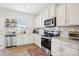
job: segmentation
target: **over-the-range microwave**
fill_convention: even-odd
[[[56,17],[49,19],[44,21],[44,26],[47,27],[56,26]]]

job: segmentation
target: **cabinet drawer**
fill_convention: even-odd
[[[61,52],[56,50],[55,51],[53,50],[51,54],[54,56],[60,56],[61,54]]]
[[[76,44],[71,43],[63,41],[62,44],[63,47],[67,48],[78,49],[78,45]]]
[[[60,44],[61,42],[61,40],[56,39],[52,39],[52,43],[56,43]]]
[[[78,50],[76,49],[65,47],[64,46],[62,55],[67,56],[78,56]]]

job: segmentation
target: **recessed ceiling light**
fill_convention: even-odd
[[[31,8],[28,6],[26,6],[26,8]]]

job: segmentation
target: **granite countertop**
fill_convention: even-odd
[[[61,36],[57,37],[52,37],[52,39],[56,39],[68,42],[73,43],[79,44],[79,40],[77,39],[71,39],[68,37],[64,37]]]

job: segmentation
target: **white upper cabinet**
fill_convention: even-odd
[[[47,7],[49,8],[46,8],[43,12],[43,18],[44,20],[49,19],[55,17],[55,4],[52,4]]]
[[[36,28],[38,28],[38,15],[35,19],[34,26]]]
[[[77,3],[69,3],[71,4],[67,4],[67,10],[68,14],[67,12],[68,18],[69,25],[79,25],[79,4]]]
[[[41,27],[41,22],[42,16],[40,14],[38,17],[38,27]]]
[[[37,27],[44,27],[44,20],[45,20],[55,17],[55,4],[52,4],[50,5],[37,16],[36,23],[38,23],[36,26]],[[38,21],[39,22],[37,22],[37,21]]]
[[[41,15],[41,27],[44,27],[44,22],[45,18],[43,17],[45,17],[44,13],[39,14]]]
[[[43,10],[45,11],[40,14],[41,16],[41,27],[44,27],[44,21],[48,19],[48,8],[47,10]]]
[[[75,25],[79,25],[79,20],[78,22],[79,19],[79,15],[78,17],[79,13],[78,10],[79,12],[79,4],[75,3],[76,4],[72,3],[69,3],[71,4],[58,4],[56,7],[56,14],[57,22],[57,26],[68,26]]]
[[[49,9],[47,7],[42,13],[43,15],[42,16],[44,20],[50,19],[49,18]]]
[[[79,15],[78,17],[79,13],[78,10],[79,12],[79,4],[77,3],[71,3],[69,4],[52,4],[49,6],[44,10],[37,16],[37,19],[39,19],[38,22],[36,20],[36,24],[37,23],[39,24],[35,26],[40,27],[44,27],[44,20],[50,19],[51,18],[56,17],[57,21],[56,25],[57,23],[57,26],[68,26],[75,25],[79,25],[79,20],[78,22],[79,18]]]
[[[60,4],[56,5],[56,16],[57,22],[57,26],[65,26],[66,24],[66,4]]]
[[[45,10],[40,14],[41,18],[41,27],[44,27],[44,20],[45,20],[49,19],[48,10],[48,8]]]
[[[48,17],[51,18],[55,17],[56,15],[56,4],[51,4],[51,6],[49,6],[49,8],[48,13],[49,13]]]

